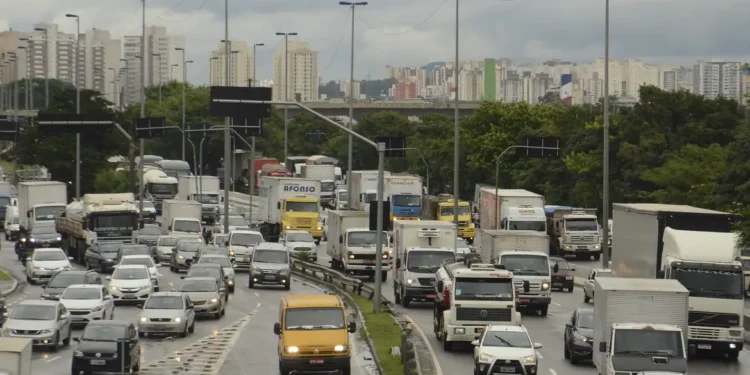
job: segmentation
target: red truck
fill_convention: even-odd
[[[291,171],[289,172],[281,165],[277,159],[270,158],[264,159],[255,160],[254,171],[256,173],[255,188],[258,189],[259,185],[258,186],[259,178],[262,176],[264,176],[292,177]]]

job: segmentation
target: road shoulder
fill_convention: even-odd
[[[11,295],[17,291],[19,282],[11,273],[11,272],[4,269],[0,269],[0,296],[7,297]]]

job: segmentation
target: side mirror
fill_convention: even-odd
[[[144,305],[142,304],[137,304],[136,307],[140,309],[142,309]]]
[[[171,231],[172,230],[172,226],[170,226],[172,225],[168,226],[168,230]]]
[[[444,284],[442,280],[437,282],[437,290],[438,292],[442,292],[444,287]]]
[[[112,296],[110,295],[105,295],[103,298],[103,300],[111,300],[112,298]]]
[[[357,329],[356,326],[355,322],[350,322],[348,325],[348,332],[351,333],[355,333]]]
[[[185,279],[185,276],[180,276],[180,279]]]
[[[75,342],[80,342],[80,338],[76,337],[74,337],[71,339]]]
[[[607,347],[606,342],[599,342],[599,352],[605,353],[607,351]]]
[[[280,323],[276,322],[278,323],[274,323],[273,330],[274,334],[279,335],[281,334],[281,327]]]
[[[535,343],[533,345],[535,350],[536,349],[540,349],[544,346],[543,345],[539,343]]]
[[[194,310],[194,305],[191,304],[187,306],[187,309],[190,310]]]
[[[665,274],[666,273],[662,270],[659,270],[657,273],[657,278],[662,279],[664,278]]]
[[[557,264],[555,264],[553,268],[553,272],[556,273],[560,272],[559,271],[559,265]]]
[[[530,284],[528,280],[525,280],[523,284],[523,289],[524,293],[528,293],[530,290]]]
[[[475,340],[471,342],[471,345],[474,346],[479,346],[479,340]]]
[[[229,241],[225,241],[225,246],[229,246]]]
[[[343,243],[343,236],[339,236],[339,243]]]
[[[279,202],[277,202],[277,209],[281,209],[281,203]]]
[[[111,276],[105,276],[105,280],[111,281],[109,280],[111,280]]]
[[[577,270],[575,268],[571,268],[570,270],[571,272],[575,272]]]
[[[401,266],[401,259],[397,259],[396,262],[396,268],[400,268]]]
[[[67,313],[63,314],[61,314],[60,319],[61,320],[65,320],[69,318],[69,314]]]
[[[567,322],[565,325],[566,328],[572,328],[573,326],[574,325],[570,322]]]

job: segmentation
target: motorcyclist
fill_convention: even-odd
[[[19,261],[25,262],[26,254],[26,242],[28,238],[28,232],[25,226],[19,226],[19,232],[18,239],[15,245],[15,250]]]

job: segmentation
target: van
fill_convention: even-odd
[[[17,206],[7,206],[6,217],[5,215],[4,226],[5,237],[6,241],[15,241],[18,237],[20,227],[19,223],[18,208]]]
[[[279,322],[274,324],[274,333],[279,336],[278,345],[279,370],[282,375],[288,375],[293,372],[333,372],[338,370],[344,375],[351,375],[351,346],[348,333],[356,333],[356,326],[354,322],[348,322],[345,306],[340,297],[335,295],[320,294],[322,295],[290,295],[281,298],[279,313]]]

